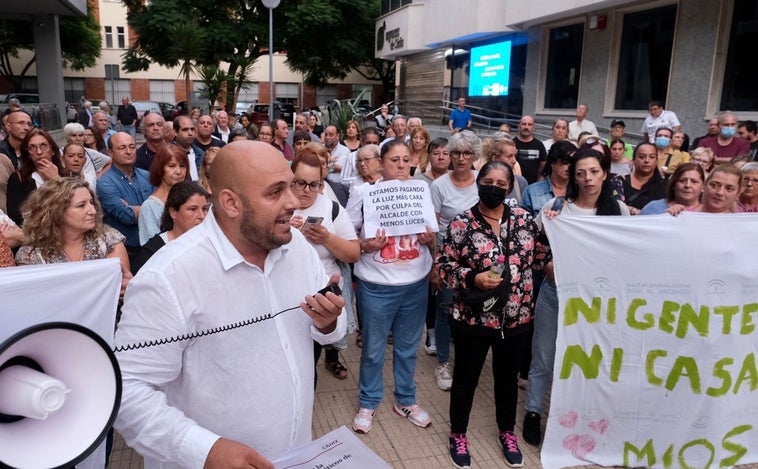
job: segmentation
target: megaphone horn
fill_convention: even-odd
[[[91,330],[76,324],[60,322],[52,322],[33,326],[17,333],[0,345],[0,465],[21,468],[48,468],[71,467],[85,459],[104,439],[116,418],[121,398],[121,378],[117,360],[107,343],[97,334]]]

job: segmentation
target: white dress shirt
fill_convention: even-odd
[[[245,261],[221,230],[211,212],[201,224],[157,252],[130,283],[126,294],[123,315],[116,334],[116,345],[122,345],[190,334],[293,308],[275,317],[229,331],[142,349],[117,353],[123,377],[123,396],[116,427],[130,445],[145,457],[145,468],[202,468],[210,449],[220,436],[246,444],[270,459],[310,441],[314,392],[313,340],[323,343],[333,343],[345,334],[345,314],[340,315],[335,331],[326,335],[320,333],[299,306],[306,295],[315,293],[327,284],[328,279],[316,253],[300,233],[293,229],[292,242],[268,252],[263,270]]]

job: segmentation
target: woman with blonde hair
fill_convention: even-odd
[[[411,165],[411,175],[414,176],[419,173],[425,172],[429,161],[429,157],[428,146],[430,142],[430,135],[427,129],[423,127],[415,127],[410,134],[410,140],[411,156],[412,160]]]
[[[64,178],[50,181],[32,194],[21,208],[25,221],[24,228],[24,243],[16,254],[16,261],[18,265],[74,262],[110,258],[119,258],[123,275],[121,294],[122,295],[131,276],[127,252],[123,242],[125,238],[121,233],[102,222],[102,209],[88,183],[80,179]]]
[[[210,147],[204,154],[202,167],[200,168],[200,172],[198,182],[202,188],[211,193],[211,190],[209,182],[210,171],[213,161],[218,153],[221,147]]]

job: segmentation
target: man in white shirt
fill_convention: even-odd
[[[645,119],[642,126],[643,140],[647,140],[651,143],[655,143],[655,137],[656,133],[659,128],[668,128],[677,133],[682,130],[680,122],[674,112],[663,109],[663,102],[658,100],[650,100],[648,108],[649,114]]]
[[[584,104],[578,104],[576,112],[576,120],[570,122],[568,129],[568,138],[576,142],[581,132],[588,132],[593,135],[598,135],[597,129],[594,123],[586,118],[588,111],[588,107]]]
[[[117,345],[128,349],[118,353],[123,379],[123,395],[116,427],[127,443],[145,457],[145,468],[230,467],[274,468],[269,459],[310,442],[314,393],[313,340],[326,345],[344,336],[346,321],[341,312],[345,301],[332,293],[315,295],[324,286],[339,280],[338,274],[328,278],[316,253],[297,230],[291,230],[289,220],[300,203],[290,189],[294,174],[276,149],[263,142],[244,141],[231,143],[218,152],[210,179],[214,206],[204,222],[157,252],[130,283],[116,337]],[[208,330],[247,321],[245,325],[209,335]],[[161,345],[130,349],[129,344],[156,341]],[[183,336],[189,339],[163,339]]]

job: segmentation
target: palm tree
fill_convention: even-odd
[[[203,54],[205,39],[205,34],[198,24],[193,21],[188,22],[182,22],[170,25],[167,29],[167,42],[170,54],[178,58],[181,64],[180,68],[179,75],[184,77],[187,96],[187,100],[191,103],[192,99],[192,90],[190,86],[190,77],[197,68],[194,62]]]

